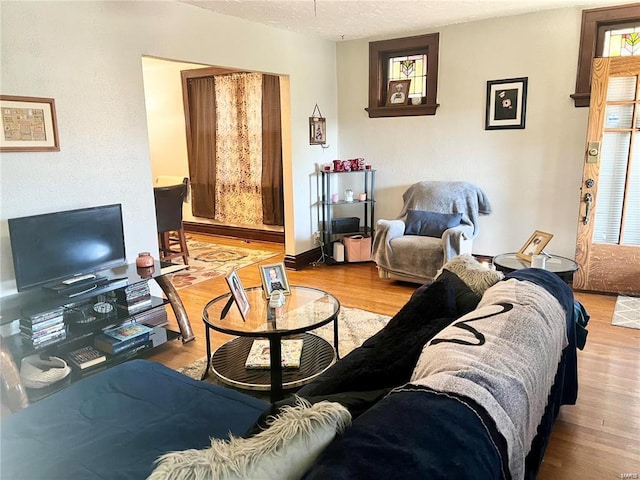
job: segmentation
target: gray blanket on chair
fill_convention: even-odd
[[[479,214],[491,214],[491,206],[488,199],[482,190],[475,185],[467,182],[423,181],[411,185],[403,194],[403,208],[397,220],[378,220],[373,244],[372,257],[378,266],[393,271],[426,278],[432,277],[440,266],[455,256],[464,253],[471,253],[471,240],[477,236],[479,231],[478,220]],[[434,243],[434,238],[415,236],[404,236],[405,226],[404,220],[409,210],[418,210],[442,213],[462,213],[461,225],[445,231],[438,244],[441,248],[441,252],[431,248],[424,248],[426,243]],[[396,242],[396,248],[392,247],[391,242],[397,238],[401,243]],[[429,259],[424,255],[430,255]]]
[[[412,376],[411,384],[425,386],[437,391],[453,393],[473,399],[486,410],[507,442],[509,457],[509,467],[514,480],[523,479],[525,459],[544,411],[563,348],[568,344],[566,333],[566,314],[558,301],[543,288],[530,282],[511,279],[497,284],[486,291],[477,309],[464,316],[443,330],[425,346]]]
[[[405,217],[409,210],[415,210],[432,211],[442,213],[463,213],[462,224],[473,226],[472,239],[478,235],[478,214],[491,214],[490,202],[482,190],[475,185],[467,182],[455,181],[448,182],[440,181],[423,181],[412,185],[404,192],[403,197],[404,205],[398,219]]]

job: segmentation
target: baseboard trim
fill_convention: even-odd
[[[219,225],[187,221],[184,221],[183,224],[185,231],[191,232],[245,239],[284,244],[285,237],[284,232],[279,232],[250,228],[246,228],[223,225]]]
[[[294,270],[299,270],[317,262],[321,258],[322,254],[320,247],[317,247],[311,250],[303,252],[297,255],[285,255],[284,259],[285,267]]]

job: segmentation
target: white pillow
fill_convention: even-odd
[[[297,398],[297,405],[283,407],[279,415],[269,420],[270,427],[250,438],[239,438],[231,436],[229,440],[212,439],[210,448],[199,450],[195,449],[168,453],[158,458],[156,467],[147,480],[192,480],[209,478],[220,480],[273,479],[284,480],[300,478],[338,433],[342,433],[351,422],[351,416],[348,410],[338,403],[323,401],[313,405],[301,398]]]

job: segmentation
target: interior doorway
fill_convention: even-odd
[[[143,56],[142,60],[143,78],[148,130],[148,139],[150,148],[152,177],[156,181],[166,182],[168,178],[181,179],[185,177],[190,178],[188,158],[184,101],[181,79],[181,71],[188,70],[212,68],[207,65]],[[183,212],[185,228],[190,231],[280,243],[284,243],[284,226],[276,226],[260,224],[223,223],[210,218],[199,217],[193,214],[190,191]]]

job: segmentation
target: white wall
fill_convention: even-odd
[[[147,57],[143,57],[142,62],[144,90],[152,174],[153,179],[159,176],[174,176],[180,178],[189,177],[184,106],[182,94],[181,71],[207,67],[206,66],[181,62],[169,61]]]
[[[395,218],[400,211],[402,193],[408,185],[420,180],[464,180],[480,185],[492,202],[493,214],[482,218],[480,233],[474,244],[473,253],[492,254],[518,250],[536,228],[555,234],[548,248],[550,252],[574,258],[578,205],[588,108],[576,109],[569,95],[574,92],[581,16],[580,9],[562,9],[547,12],[462,24],[407,35],[440,32],[440,52],[437,115],[431,116],[369,119],[363,108],[367,106],[368,64],[368,40],[338,43],[340,158],[364,157],[378,170],[376,218]],[[528,76],[528,93],[525,130],[484,131],[486,81]]]
[[[1,89],[3,94],[55,98],[61,150],[56,153],[5,153],[0,162],[0,210],[1,296],[15,290],[6,219],[14,217],[108,203],[123,203],[127,252],[130,261],[141,251],[155,251],[157,246],[152,188],[152,175],[146,121],[141,59],[144,55],[204,64],[235,67],[290,76],[291,144],[286,146],[285,199],[287,206],[286,252],[293,255],[311,248],[313,226],[310,205],[315,201],[310,174],[317,164],[334,157],[337,146],[337,104],[335,43],[311,38],[224,16],[188,5],[168,2],[0,2]],[[308,118],[317,102],[328,121],[328,139],[333,145],[327,152],[308,143]]]

